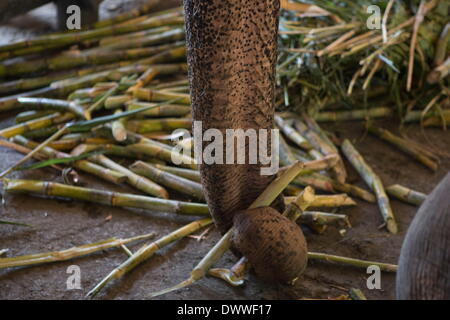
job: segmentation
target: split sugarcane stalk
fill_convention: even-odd
[[[126,125],[126,118],[122,118],[113,122],[111,125],[112,134],[114,138],[117,142],[122,142],[126,140],[127,138],[127,132],[125,127]],[[119,110],[118,110],[114,113],[120,113],[123,111]]]
[[[277,178],[272,181],[269,185],[252,204],[249,209],[270,205],[276,198],[289,184],[292,180],[304,170],[310,170],[311,167],[315,168],[331,162],[334,158],[334,165],[337,160],[335,156],[327,156],[326,159],[318,160],[307,163],[296,162],[287,169],[283,170]],[[230,247],[233,229],[229,229],[216,244],[193,269],[189,278],[173,287],[151,294],[150,297],[154,297],[160,295],[189,286],[205,276],[210,268],[217,262]]]
[[[132,242],[154,238],[155,233],[151,233],[124,239],[112,238],[93,243],[83,245],[60,251],[47,252],[7,258],[0,258],[0,268],[6,268],[28,266],[69,260],[81,257],[100,251],[115,247],[119,247]]]
[[[413,190],[398,184],[394,184],[386,188],[386,190],[387,194],[405,202],[413,205],[420,206],[425,200],[427,196],[426,194]]]
[[[349,220],[347,215],[343,214],[336,214],[324,212],[314,211],[303,211],[299,218],[299,223],[307,225],[315,225],[321,226],[336,225],[340,225],[342,224],[348,227],[351,227]]]
[[[349,161],[358,172],[363,179],[369,187],[373,190],[376,195],[379,208],[385,222],[386,222],[386,226],[389,232],[396,234],[398,231],[397,225],[387,196],[380,178],[375,173],[371,168],[365,161],[361,155],[354,147],[349,140],[345,140],[342,145],[342,150],[345,155]]]
[[[132,186],[148,194],[153,195],[160,198],[167,199],[169,198],[168,192],[164,188],[152,181],[142,176],[138,175],[124,167],[120,165],[103,155],[98,155],[93,157],[93,160],[110,169],[121,173],[127,176],[127,182]]]
[[[59,197],[97,203],[115,207],[136,208],[159,212],[173,213],[183,215],[190,215],[209,216],[209,211],[206,204],[171,200],[133,194],[114,192],[74,186],[51,182],[30,180],[18,180],[4,179],[4,192],[17,193],[34,194],[52,197]]]
[[[118,279],[122,277],[137,266],[154,255],[154,253],[171,243],[183,238],[212,223],[212,219],[206,218],[207,219],[198,220],[180,228],[169,234],[147,245],[143,246],[124,262],[116,268],[96,285],[86,296],[93,297],[109,282],[114,279]]]
[[[406,140],[393,134],[389,131],[385,129],[379,128],[373,126],[369,126],[368,131],[381,139],[386,141],[392,144],[397,147],[401,150],[414,158],[420,162],[427,167],[434,171],[437,171],[438,164],[435,160],[430,158],[419,150],[413,146],[409,144]]]
[[[355,206],[356,202],[350,197],[346,194],[339,194],[335,195],[315,195],[314,199],[311,204],[310,206],[313,207],[332,207],[351,206]],[[284,198],[285,204],[288,204],[295,200],[296,197],[286,197]]]
[[[154,166],[141,161],[137,161],[129,168],[134,172],[142,176],[148,177],[150,179],[162,185],[199,200],[205,201],[204,193],[201,184],[192,181],[159,169]]]

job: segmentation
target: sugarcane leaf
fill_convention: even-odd
[[[80,132],[86,132],[99,125],[114,121],[124,117],[128,117],[142,112],[168,104],[172,104],[181,100],[182,98],[175,99],[160,103],[150,106],[138,109],[136,109],[116,114],[105,116],[95,118],[95,119],[76,122],[71,124],[67,127],[69,132],[73,133]]]
[[[0,220],[0,224],[14,225],[18,226],[31,227],[33,226],[23,223],[10,221]]]
[[[78,156],[61,158],[56,158],[38,162],[28,166],[26,166],[19,167],[15,170],[29,170],[41,168],[54,165],[61,164],[65,164],[70,163],[87,158],[101,154],[105,153],[107,151],[105,150],[101,151],[86,153]]]

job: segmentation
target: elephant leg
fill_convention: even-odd
[[[279,0],[184,0],[188,53],[189,76],[194,121],[201,121],[203,134],[207,129],[218,129],[225,138],[227,129],[255,129],[259,136],[258,129],[265,129],[269,131],[273,128],[274,112],[275,71],[277,52],[277,43]],[[246,164],[200,164],[201,181],[204,187],[206,199],[217,227],[224,234],[231,226],[234,213],[238,210],[247,208],[275,177],[261,174],[261,163],[249,164],[247,159]],[[248,144],[244,154],[249,155]],[[203,143],[204,151],[207,144]]]
[[[58,29],[63,30],[67,29],[67,21],[70,15],[67,11],[67,8],[72,5],[77,5],[80,9],[81,17],[81,23],[82,29],[98,21],[99,17],[99,6],[102,1],[96,0],[81,0],[77,1],[69,0],[58,0],[54,2],[57,7],[58,25]]]
[[[411,224],[408,230],[401,250],[396,282],[396,294],[398,299],[450,299],[450,172],[440,183],[427,198],[418,211]]]

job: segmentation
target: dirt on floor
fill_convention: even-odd
[[[0,219],[19,221],[33,226],[32,228],[0,225],[0,249],[8,248],[8,257],[64,249],[113,237],[124,238],[152,232],[162,236],[197,218],[169,214],[111,207],[90,203],[5,194],[0,209]],[[347,293],[348,288],[360,288],[368,299],[395,299],[395,274],[382,273],[381,289],[368,290],[366,283],[368,277],[367,270],[321,262],[311,261],[304,275],[292,286],[273,286],[262,283],[251,274],[243,287],[234,288],[215,278],[208,277],[189,287],[163,296],[158,299],[276,299],[331,298]],[[0,270],[0,299],[84,299],[86,294],[93,286],[128,257],[121,249],[110,249],[75,260],[29,267],[4,269]],[[320,235],[305,229],[309,250],[363,259],[392,263],[396,264],[404,236],[417,208],[395,200],[391,202],[400,232],[396,235],[389,234],[385,229],[378,229],[383,222],[377,205],[357,200],[357,207],[340,209],[336,212],[348,214],[352,227],[342,236],[338,228],[330,227]],[[136,268],[122,279],[107,286],[97,298],[101,299],[144,299],[147,294],[173,285],[187,278],[192,268],[206,253],[220,237],[218,231],[214,230],[202,241],[191,238],[181,240],[159,251],[150,259]],[[432,172],[393,147],[366,133],[362,122],[345,122],[323,126],[340,138],[349,138],[381,178],[386,185],[398,183],[426,193],[430,192],[450,169],[450,160],[444,157],[437,172]],[[409,137],[441,151],[450,149],[450,134],[439,129],[427,129],[423,132],[417,124],[403,129]],[[63,182],[60,174],[52,168],[12,173],[9,177]],[[122,192],[137,192],[127,187],[107,184],[80,173],[82,183],[89,187]],[[72,265],[78,265],[81,271],[81,289],[67,290],[68,267]],[[0,148],[0,172],[20,159],[21,155],[9,149]],[[346,163],[350,175],[349,182],[367,188],[355,171]],[[228,252],[217,265],[229,268],[237,259]],[[13,124],[12,113],[0,115],[0,129]],[[393,121],[379,121],[375,123],[398,133],[398,123]],[[7,30],[0,26],[1,42],[5,41]],[[130,250],[137,250],[143,243],[129,245]],[[105,1],[102,7],[107,8],[107,3],[116,1]],[[50,5],[45,13],[52,14]],[[18,37],[11,32],[10,39]]]

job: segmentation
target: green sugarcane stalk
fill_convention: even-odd
[[[427,167],[434,171],[436,171],[438,167],[438,163],[424,154],[419,150],[411,145],[404,139],[393,134],[389,131],[385,129],[379,128],[372,126],[368,127],[369,132],[375,135],[381,139],[390,143],[398,148],[407,154],[411,156]]]
[[[352,288],[349,290],[349,294],[352,300],[367,300],[367,299],[363,293],[360,289]]]
[[[186,118],[165,118],[163,119],[136,120],[129,120],[126,126],[128,130],[142,134],[145,133],[161,131],[172,131],[180,128],[187,129],[191,129],[192,125],[192,119]]]
[[[178,26],[163,26],[161,27],[152,28],[145,30],[127,34],[120,36],[109,37],[103,38],[98,41],[98,46],[101,47],[110,45],[114,44],[118,42],[122,42],[145,37],[151,35],[160,34],[166,31],[172,30],[174,28]]]
[[[150,18],[143,22],[135,25],[122,25],[115,27],[108,27],[78,32],[65,33],[53,35],[42,36],[31,40],[21,41],[14,43],[0,46],[0,51],[2,59],[15,57],[23,53],[20,49],[27,49],[33,47],[33,53],[43,52],[49,49],[64,47],[87,40],[97,39],[108,36],[121,35],[126,33],[135,32],[152,28],[166,25],[183,24],[184,20],[183,17],[171,14],[166,14],[168,15]]]
[[[44,71],[57,71],[66,70],[87,65],[99,65],[122,61],[140,59],[152,56],[165,51],[173,47],[173,45],[162,45],[154,47],[130,49],[117,51],[99,50],[92,52],[71,53],[70,51],[51,58],[44,58],[18,62],[9,64],[3,70],[2,67],[7,65],[0,65],[0,77],[16,77],[32,73]]]
[[[93,297],[109,282],[114,279],[118,279],[122,277],[137,266],[154,255],[157,251],[171,243],[183,238],[212,223],[212,219],[208,218],[206,219],[198,220],[180,228],[154,242],[143,246],[124,262],[110,273],[95,286],[86,296]]]
[[[162,106],[140,113],[140,116],[147,117],[173,117],[177,116],[179,117],[183,117],[189,114],[191,110],[190,111],[190,106],[173,104],[171,105],[167,104],[167,105]],[[127,105],[127,110],[134,110],[153,105],[155,104],[137,101],[130,101]]]
[[[148,177],[150,179],[166,187],[195,198],[195,199],[205,201],[204,193],[201,184],[158,169],[158,168],[154,166],[141,161],[137,161],[129,168],[134,172],[142,176]]]
[[[299,222],[306,225],[324,226],[333,225],[345,225],[350,227],[350,223],[347,215],[341,214],[336,214],[323,212],[313,211],[303,211],[299,218]]]
[[[276,115],[275,117],[275,121],[277,125],[282,131],[286,136],[291,141],[301,148],[308,151],[309,150],[313,148],[311,144],[290,125],[282,118],[280,116]]]
[[[326,176],[322,175],[318,173],[309,173],[309,174],[298,176],[292,183],[297,184],[304,186],[310,185],[317,189],[333,193],[340,192],[348,193],[349,194],[371,203],[375,203],[376,199],[373,194],[363,189],[348,183],[343,184]]]
[[[184,40],[185,36],[185,32],[183,28],[178,28],[176,29],[171,29],[160,33],[140,36],[132,36],[127,39],[123,41],[112,41],[103,45],[96,50],[106,49],[113,50],[123,49],[140,48],[148,47],[165,44],[172,46],[181,44],[178,42]]]
[[[281,165],[284,166],[288,166],[297,161],[297,159],[289,146],[284,138],[280,135],[279,138],[279,160]]]
[[[424,119],[424,126],[429,121],[434,123],[438,126],[442,126],[442,118],[446,119],[450,119],[450,110],[447,110],[443,109],[441,113],[433,112],[429,112],[425,114],[424,115],[422,110],[415,110],[407,112],[403,119],[404,123],[416,122],[420,122]]]
[[[167,199],[169,198],[168,192],[164,188],[152,181],[142,176],[136,174],[124,167],[120,165],[103,155],[99,155],[92,158],[93,160],[110,169],[121,173],[127,176],[127,182],[132,186],[148,194],[153,195],[160,198]]]
[[[143,4],[139,7],[113,17],[108,19],[102,20],[96,23],[92,26],[95,28],[101,28],[109,26],[116,25],[127,20],[131,20],[131,19],[139,17],[148,13],[159,4],[162,0],[148,0]]]
[[[112,109],[119,108],[123,106],[128,102],[131,102],[133,99],[133,97],[129,95],[116,95],[114,96],[110,96],[105,100],[104,105],[105,109]]]
[[[388,231],[394,234],[398,233],[398,229],[389,201],[389,199],[386,194],[380,178],[375,173],[371,168],[365,161],[361,155],[354,147],[349,140],[345,140],[342,145],[342,150],[344,154],[349,161],[358,172],[363,179],[366,183],[374,192],[377,198],[378,205],[381,213],[386,224]]]
[[[25,122],[0,130],[0,136],[5,138],[9,138],[29,132],[35,130],[49,127],[53,125],[60,124],[68,121],[74,118],[74,115],[71,113],[66,113],[61,115],[60,113],[53,114]]]
[[[351,206],[355,206],[356,202],[350,197],[346,194],[339,194],[335,195],[315,195],[314,199],[309,207],[332,207]],[[285,204],[289,204],[297,198],[292,196],[290,197],[284,197]]]
[[[24,132],[22,135],[27,138],[32,139],[41,139],[46,138],[52,135],[58,131],[59,130],[58,126],[51,126],[53,127],[49,127],[32,130],[33,131]]]
[[[171,99],[180,99],[178,102],[182,104],[190,105],[190,97],[188,94],[174,93],[160,91],[144,88],[139,88],[133,92],[135,98],[146,101],[153,102],[165,101]]]
[[[394,184],[386,188],[386,190],[387,194],[398,199],[410,204],[417,206],[420,206],[425,200],[427,196],[426,194],[416,191],[398,184]]]
[[[179,165],[179,166],[191,169],[197,169],[197,165],[194,158],[175,151],[169,146],[163,146],[155,141],[149,139],[144,143],[133,144],[126,147],[128,150],[142,154],[143,154],[166,161],[171,162],[176,162],[175,164]]]
[[[15,121],[17,124],[25,122],[53,114],[54,114],[54,110],[45,110],[41,111],[32,110],[28,111],[25,111],[21,112],[15,117]]]
[[[194,170],[163,165],[157,164],[155,164],[155,167],[161,170],[190,180],[196,182],[200,183],[201,182],[199,170]]]
[[[40,195],[52,197],[58,197],[84,201],[107,205],[115,207],[136,208],[159,212],[173,213],[183,215],[190,215],[209,216],[209,211],[206,204],[171,200],[139,195],[107,191],[80,187],[45,181],[25,180],[13,180],[4,178],[4,191],[11,193],[22,193],[34,195]]]
[[[322,253],[312,252],[308,252],[308,259],[312,260],[316,260],[332,262],[367,269],[368,266],[374,265],[379,267],[381,271],[390,272],[397,272],[397,265],[377,262],[373,261],[369,261],[351,258],[333,255]]]
[[[44,98],[23,97],[18,99],[19,103],[30,108],[40,110],[45,110],[49,109],[61,112],[69,112],[74,114],[80,118],[85,119],[83,107],[76,103],[76,102],[64,100]]]
[[[325,111],[317,113],[313,118],[318,122],[330,122],[343,121],[360,120],[391,117],[393,113],[391,108],[383,107],[377,107],[379,108],[364,109],[360,110],[356,109],[347,111]]]
[[[126,181],[126,176],[116,171],[111,170],[100,166],[96,164],[86,160],[80,160],[73,163],[72,165],[76,168],[85,172],[98,176],[107,181],[111,182],[115,184],[120,184]],[[47,158],[51,159],[54,158],[62,158],[71,157],[68,154],[61,152],[55,150],[49,147],[43,147],[38,154],[41,154]],[[38,143],[29,140],[22,136],[14,136],[14,142],[21,145],[31,149],[35,149],[38,145]]]
[[[159,63],[166,63],[180,60],[184,60],[186,57],[186,46],[183,42],[182,44],[178,44],[178,46],[174,48],[163,51],[151,57],[140,60],[140,63],[146,64],[147,65],[151,65]],[[163,92],[162,89],[161,92]]]
[[[336,180],[341,183],[345,183],[346,178],[347,174],[344,164],[338,153],[336,149],[330,146],[327,142],[323,141],[321,137],[314,131],[308,128],[305,123],[303,123],[300,119],[296,119],[294,122],[295,127],[302,136],[305,137],[312,146],[324,155],[336,154],[339,158],[337,165],[331,168],[331,172]]]
[[[137,241],[150,239],[154,237],[156,233],[150,233],[144,235],[123,239],[111,238],[97,242],[74,247],[65,250],[48,252],[13,257],[5,258],[0,258],[0,269],[5,268],[28,266],[69,260],[81,257],[100,251],[115,247],[120,247],[126,244]]]

